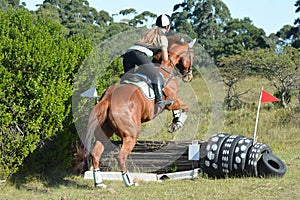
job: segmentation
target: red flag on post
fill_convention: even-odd
[[[257,141],[257,135],[256,137],[258,123],[259,113],[260,108],[261,104],[261,103],[272,102],[278,101],[280,100],[267,92],[263,90],[263,89],[262,87],[260,97],[258,105],[256,120],[254,132],[254,140],[253,144],[255,144]]]
[[[263,90],[260,92],[262,92],[261,95],[261,103],[269,102],[273,102],[278,101],[280,100],[267,92]]]

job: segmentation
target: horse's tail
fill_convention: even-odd
[[[85,153],[87,153],[91,152],[92,148],[93,137],[96,130],[96,129],[101,127],[105,121],[107,117],[108,108],[109,104],[108,100],[101,100],[92,110],[90,114],[87,127],[87,131],[85,139],[85,147],[88,152]]]

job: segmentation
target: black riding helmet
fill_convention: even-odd
[[[160,27],[162,27],[160,28],[165,27],[171,24],[171,18],[170,16],[166,14],[161,14],[163,15],[158,16],[156,20],[156,26]]]

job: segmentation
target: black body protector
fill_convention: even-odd
[[[155,115],[159,114],[166,106],[171,104],[172,102],[163,99],[163,89],[164,81],[162,76],[159,72],[155,65],[151,60],[151,57],[159,53],[162,50],[159,48],[154,46],[150,46],[138,43],[137,43],[127,51],[123,56],[123,64],[125,73],[130,72],[128,73],[133,73],[139,76],[143,76],[149,78],[155,94],[156,105],[155,110]],[[136,70],[135,67],[137,64],[138,68]]]

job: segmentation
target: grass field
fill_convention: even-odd
[[[77,176],[66,174],[59,172],[52,175],[34,174],[28,175],[26,182],[20,182],[14,183],[8,182],[0,184],[0,199],[26,199],[30,200],[39,199],[110,199],[179,199],[253,199],[261,200],[278,199],[300,199],[300,106],[295,96],[287,109],[278,108],[271,103],[263,104],[261,108],[258,132],[258,141],[268,144],[272,149],[273,153],[278,157],[286,164],[287,170],[286,174],[281,178],[238,178],[210,179],[201,175],[193,180],[168,180],[161,182],[140,182],[140,186],[127,188],[123,182],[115,181],[106,181],[107,189],[94,188],[92,180],[86,180],[81,176]],[[249,137],[253,137],[253,133],[259,92],[262,85],[270,93],[274,92],[272,87],[264,80],[258,80],[250,77],[240,84],[238,88],[241,92],[250,88],[253,90],[243,96],[243,100],[247,103],[240,109],[225,113],[224,124],[221,131],[230,133],[243,135]],[[193,91],[197,95],[198,105],[197,112],[192,109],[186,125],[181,134],[187,132],[192,126],[197,124],[197,129],[190,139],[207,139],[210,133],[208,127],[211,120],[210,103],[209,92],[205,86],[204,81],[198,78],[192,84]],[[175,136],[166,132],[166,128],[169,122],[170,114],[166,113],[162,118],[168,120],[158,120],[150,123],[144,132],[148,132],[154,129],[156,134],[149,136],[143,132],[142,138],[168,140],[172,140]],[[160,123],[159,128],[148,128]],[[189,102],[189,96],[186,101]]]

